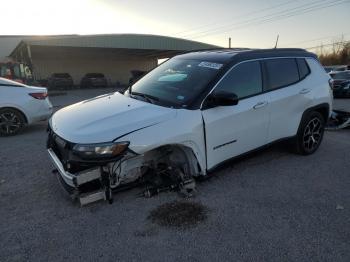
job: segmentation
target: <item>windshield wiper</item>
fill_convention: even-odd
[[[148,102],[152,104],[154,104],[154,101],[159,101],[159,98],[149,95],[143,93],[133,92],[129,94],[131,94],[131,96],[136,95],[134,96],[139,96],[143,98]]]

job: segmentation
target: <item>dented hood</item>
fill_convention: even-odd
[[[50,120],[50,126],[54,132],[65,140],[75,143],[96,143],[109,142],[135,131],[155,125],[173,118],[176,116],[176,109],[167,108],[140,101],[123,95],[119,93],[114,93],[101,96],[72,105],[64,108],[55,113]]]

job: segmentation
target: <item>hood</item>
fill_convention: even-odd
[[[64,139],[71,142],[84,144],[109,142],[133,132],[150,126],[155,125],[173,118],[176,116],[176,109],[167,108],[140,101],[123,95],[118,93],[108,94],[78,103],[64,108],[55,113],[50,120],[50,126],[55,133]]]

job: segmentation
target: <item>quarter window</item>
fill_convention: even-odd
[[[296,62],[294,58],[284,58],[280,59],[274,59],[266,60],[265,62],[267,74],[268,81],[267,90],[271,90],[290,85],[299,81],[299,75],[298,68]]]
[[[236,66],[228,73],[218,85],[215,91],[226,91],[231,93],[235,93],[238,97],[238,98],[242,98],[254,95],[262,92],[262,81],[260,64],[257,60],[253,62],[245,62]]]
[[[299,70],[300,79],[304,79],[310,72],[310,70],[305,60],[305,59],[302,58],[298,58],[297,61],[298,66]]]

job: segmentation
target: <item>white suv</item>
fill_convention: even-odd
[[[118,93],[108,94],[75,104],[61,110],[54,114],[49,123],[48,152],[57,170],[58,176],[67,190],[73,195],[80,198],[82,204],[99,199],[111,199],[111,191],[136,181],[141,181],[145,175],[162,173],[159,167],[165,166],[179,174],[182,179],[206,175],[221,163],[233,158],[282,139],[289,139],[297,153],[306,155],[315,152],[322,141],[324,126],[330,115],[332,107],[332,95],[327,75],[314,54],[301,49],[238,50],[230,49],[222,49],[187,53],[174,57],[161,65],[139,80],[123,94]]]

